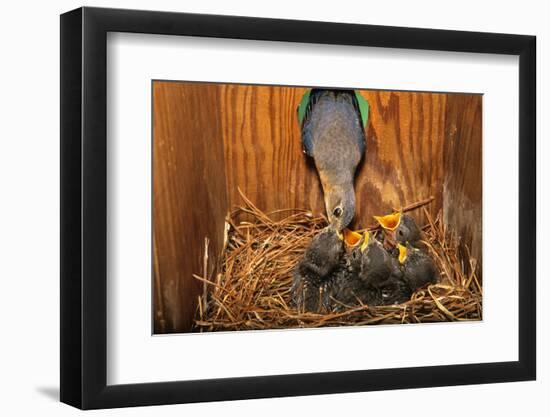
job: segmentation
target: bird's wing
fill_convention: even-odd
[[[361,125],[361,130],[365,128],[368,121],[369,111],[369,103],[363,98],[359,92],[350,90],[335,90],[309,89],[303,96],[297,110],[299,123],[302,130],[302,139],[303,151],[309,156],[313,156],[314,138],[310,121],[316,103],[324,96],[328,96],[336,100],[338,96],[346,98],[352,104]],[[362,155],[365,150],[365,140],[364,133],[362,132],[356,138],[359,149],[359,154]]]
[[[311,112],[312,104],[311,89],[308,89],[304,94],[299,105],[297,110],[299,123],[302,130],[302,144],[304,153],[311,157],[313,156],[313,141],[311,131],[307,127],[305,128]]]
[[[312,135],[310,130],[308,129],[302,132],[302,140],[303,152],[308,155],[308,156],[313,157],[313,135]]]
[[[367,100],[363,98],[363,96],[357,91],[353,92],[355,93],[356,103],[357,107],[356,107],[360,114],[363,127],[364,128],[366,128],[368,122],[369,112],[369,104]]]

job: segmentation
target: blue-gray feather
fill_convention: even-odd
[[[310,95],[302,126],[302,142],[304,150],[308,156],[314,157],[314,147],[315,141],[321,139],[317,132],[323,128],[322,123],[324,121],[330,123],[336,119],[340,119],[346,127],[342,133],[349,139],[354,141],[358,147],[359,154],[363,155],[366,145],[364,132],[362,127],[361,116],[358,103],[353,90],[335,90],[313,89]]]
[[[354,92],[350,90],[329,90],[315,89],[311,91],[302,124],[302,140],[304,151],[314,159],[316,168],[319,174],[323,189],[327,214],[330,223],[339,230],[345,227],[351,222],[355,212],[355,198],[353,182],[356,169],[366,149],[365,138],[359,106]]]

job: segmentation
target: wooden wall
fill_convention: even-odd
[[[363,95],[369,102],[371,109],[371,115],[367,132],[367,151],[365,160],[358,173],[356,183],[356,190],[361,208],[358,220],[367,219],[367,224],[371,223],[372,216],[391,212],[393,208],[399,208],[431,196],[436,197],[432,207],[437,211],[442,207],[442,186],[444,178],[443,153],[445,118],[447,95],[425,93],[364,91]]]
[[[202,273],[204,238],[209,237],[213,248],[220,248],[223,242],[224,219],[227,211],[227,204],[221,119],[217,116],[221,111],[218,98],[218,88],[214,86],[194,84],[182,85],[167,83],[155,83],[153,93],[153,208],[154,322],[154,333],[186,330],[191,326],[196,304],[196,299],[202,287],[198,281],[192,278],[192,273]],[[207,111],[203,108],[206,102],[209,106]]]
[[[477,271],[481,276],[482,248],[482,143],[482,101],[480,95],[449,95],[446,114],[445,131],[445,147],[443,152],[445,171],[443,190],[443,210],[445,223],[458,233],[464,243],[470,250],[472,255],[477,261]]]
[[[315,169],[302,153],[301,139],[296,116],[296,109],[306,88],[279,88],[259,86],[231,85],[220,85],[219,90],[221,105],[226,111],[222,111],[223,140],[226,159],[226,170],[228,202],[231,207],[242,203],[238,190],[238,187],[262,210],[274,210],[282,208],[308,207],[316,211],[322,210],[322,195],[320,183],[315,175]]]
[[[324,211],[321,187],[312,161],[303,154],[296,110],[305,88],[171,82],[153,82],[154,216],[155,333],[188,330],[201,286],[190,274],[202,271],[203,238],[209,236],[213,254],[221,248],[225,213],[232,207],[241,203],[238,187],[262,210],[269,211],[284,208],[308,208],[317,214]],[[358,170],[356,180],[357,212],[353,226],[358,228],[371,224],[372,215],[381,214],[431,196],[436,197],[432,209],[444,209],[446,220],[466,236],[466,241],[477,256],[481,255],[481,96],[432,93],[388,92],[364,90],[362,94],[369,101],[371,109],[367,133],[367,153]],[[465,221],[460,214],[462,209],[469,211]]]

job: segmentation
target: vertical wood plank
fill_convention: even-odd
[[[242,200],[238,192],[238,187],[261,209],[267,211],[290,208],[307,208],[320,213],[323,209],[322,191],[313,163],[302,153],[301,134],[296,115],[296,110],[306,88],[238,85],[222,85],[220,89],[222,105],[222,116],[223,133],[227,171],[227,189],[230,206],[242,204]]]
[[[370,105],[370,115],[367,133],[367,150],[362,164],[359,168],[356,179],[356,191],[358,202],[358,210],[355,222],[357,226],[365,226],[372,222],[372,216],[391,212],[392,208],[399,208],[431,196],[436,197],[432,207],[436,212],[442,207],[443,159],[443,150],[446,102],[447,94],[375,91],[365,90],[360,92]],[[419,214],[419,221],[423,220]]]
[[[482,250],[482,95],[449,95],[446,112],[444,163],[445,171],[445,181],[443,185],[444,204],[443,206],[445,223],[454,229],[458,234],[463,244],[468,246],[472,255],[478,262],[477,272],[481,276]]]
[[[197,297],[203,286],[192,277],[192,273],[201,273],[205,236],[211,240],[212,253],[219,253],[223,243],[224,219],[228,209],[225,187],[225,166],[219,114],[218,89],[215,85],[188,84],[165,82],[153,82],[153,185],[154,252],[155,256],[154,269],[156,293],[154,299],[155,318],[154,323],[155,332],[185,331],[190,329],[196,305]]]

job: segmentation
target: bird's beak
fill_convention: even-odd
[[[399,257],[398,258],[400,263],[403,264],[406,258],[407,254],[407,248],[404,246],[400,244],[398,244],[399,253]]]
[[[396,212],[398,213],[393,213],[388,215],[382,216],[373,216],[374,218],[385,230],[394,231],[396,230],[400,223],[402,213],[400,212]]]
[[[362,237],[363,236],[359,233],[348,229],[344,229],[343,232],[343,239],[347,246],[352,247],[356,246],[360,241]]]
[[[370,237],[370,233],[367,231],[365,231],[364,236],[364,238],[363,243],[362,243],[360,248],[361,252],[364,252],[366,249],[368,245]]]

